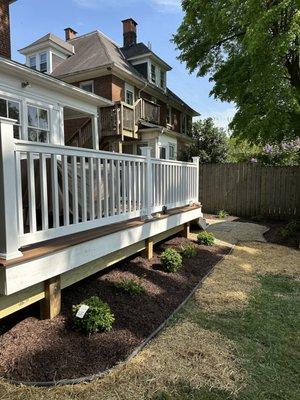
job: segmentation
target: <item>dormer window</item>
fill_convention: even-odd
[[[160,73],[160,87],[163,89],[165,89],[166,85],[166,75],[165,71],[161,70]]]
[[[35,70],[37,69],[36,56],[32,56],[30,57],[29,58],[29,66],[30,68]]]
[[[81,82],[79,86],[80,86],[80,88],[84,90],[89,92],[94,93],[94,81],[84,81],[86,82]]]
[[[40,71],[44,73],[47,72],[48,68],[47,61],[47,53],[41,53],[40,56]]]
[[[152,64],[151,65],[151,82],[155,84],[156,84],[156,66]]]

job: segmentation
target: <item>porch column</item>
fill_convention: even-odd
[[[146,216],[149,220],[153,218],[152,215],[152,197],[153,193],[152,180],[152,174],[151,153],[151,147],[143,147],[142,146],[141,151],[142,156],[146,157],[146,183],[147,181],[146,188]]]
[[[98,150],[99,150],[99,140],[98,123],[98,116],[96,115],[92,115],[91,119],[92,121],[92,129],[93,145],[93,149]]]
[[[0,257],[8,260],[20,257],[23,255],[19,250],[19,236],[17,216],[18,216],[17,193],[17,182],[15,158],[14,144],[13,127],[14,120],[0,117],[0,222]]]

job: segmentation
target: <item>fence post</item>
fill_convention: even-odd
[[[151,147],[143,147],[142,146],[141,151],[142,156],[146,157],[146,187],[146,215],[147,219],[152,219],[152,198],[153,190],[152,183],[153,185],[152,174],[151,153]]]
[[[17,217],[18,215],[17,203],[16,170],[14,148],[13,123],[16,121],[9,119],[0,117],[0,222],[0,258],[8,260],[20,257],[22,254],[19,250],[19,237]]]
[[[198,203],[199,201],[199,178],[200,180],[199,171],[199,164],[200,158],[198,157],[193,157],[192,159],[194,164],[196,164],[196,179],[195,190],[196,190],[195,203]]]

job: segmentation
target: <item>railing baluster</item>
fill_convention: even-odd
[[[117,200],[117,213],[118,215],[121,214],[121,180],[120,173],[121,175],[120,168],[120,160],[116,161],[117,167],[116,171],[117,177],[117,183],[116,181],[117,186],[117,190],[116,194]]]
[[[126,213],[127,209],[126,189],[126,162],[124,161],[122,161],[122,207],[123,213]]]
[[[18,226],[19,234],[22,235],[24,234],[24,227],[23,206],[22,185],[21,160],[21,158],[20,153],[16,153],[16,179],[17,199],[18,220]]]
[[[36,219],[36,205],[35,186],[34,165],[33,153],[28,153],[27,160],[27,170],[28,186],[28,190],[29,212],[29,228],[31,233],[32,233],[36,232],[37,228]]]
[[[137,199],[137,181],[136,177],[137,171],[136,166],[136,162],[134,162],[132,163],[133,175],[133,181],[132,185],[133,189],[133,211],[136,211],[137,207],[137,203],[136,205]]]
[[[89,158],[89,194],[90,200],[89,204],[90,210],[90,220],[94,220],[95,218],[95,195],[94,190],[95,192],[94,181],[94,162],[93,158]]]
[[[46,158],[46,154],[40,154],[39,160],[40,174],[40,180],[41,202],[41,206],[42,226],[42,230],[47,230],[49,227],[48,203],[48,198],[47,177]]]
[[[103,195],[102,188],[102,180],[101,163],[101,159],[97,159],[97,175],[96,173],[97,179],[97,197],[98,201],[97,203],[98,207],[98,211],[97,215],[99,219],[102,218],[102,193]]]
[[[77,157],[73,155],[72,160],[72,202],[73,220],[73,224],[78,224],[79,220],[78,200],[78,176],[77,161]]]
[[[86,222],[87,220],[87,199],[86,180],[86,166],[85,157],[81,157],[80,164],[81,162],[81,217],[83,222]]]
[[[69,215],[69,191],[68,172],[68,161],[67,156],[62,156],[62,163],[63,183],[63,202],[64,222],[64,226],[68,226],[70,222]]]
[[[128,212],[131,212],[132,210],[132,166],[130,160],[128,163]]]
[[[141,164],[139,161],[137,164],[137,209],[140,210],[141,208]]]
[[[115,215],[115,167],[114,160],[111,160],[110,163],[111,177],[110,196],[111,201],[110,204],[111,210],[111,214],[112,216]]]
[[[105,217],[108,217],[109,215],[109,200],[108,181],[108,162],[105,158],[103,168],[104,166],[104,213]]]
[[[58,178],[57,159],[57,155],[53,154],[51,156],[51,169],[52,197],[52,203],[53,223],[53,227],[55,228],[59,227],[60,223],[59,218],[59,191]]]

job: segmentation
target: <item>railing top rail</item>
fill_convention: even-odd
[[[142,101],[146,102],[154,106],[155,107],[159,108],[162,107],[158,104],[150,100],[143,98],[142,97]]]
[[[192,166],[196,167],[197,165],[193,162],[186,162],[182,161],[174,160],[161,159],[151,158],[151,162],[154,164],[158,164],[173,165],[181,165]]]

